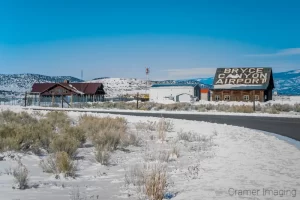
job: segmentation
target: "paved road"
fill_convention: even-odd
[[[193,114],[186,114],[152,113],[128,112],[106,111],[93,111],[81,110],[78,112],[86,112],[107,113],[125,115],[144,116],[161,117],[179,119],[194,120],[199,121],[203,121],[215,123],[232,125],[249,128],[260,130],[268,132],[274,133],[294,139],[300,142],[300,118],[271,117],[242,116],[223,115]],[[43,110],[47,110],[47,108],[43,108]]]

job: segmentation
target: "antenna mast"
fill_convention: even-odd
[[[147,67],[146,70],[146,80],[147,78],[146,83],[146,91],[148,91],[148,86],[149,78],[150,68]]]

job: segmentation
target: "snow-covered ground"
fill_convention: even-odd
[[[115,109],[102,109],[94,108],[96,109],[84,108],[61,108],[47,107],[47,108],[35,106],[34,106],[23,108],[26,109],[44,110],[47,109],[61,111],[79,111],[92,112],[103,111],[107,112],[108,111],[112,113],[117,112],[121,112],[128,113],[130,116],[130,113],[148,113],[169,114],[189,114],[200,115],[198,114],[205,115],[221,115],[246,116],[250,116],[281,117],[294,118],[298,118],[300,117],[300,113],[296,112],[284,112],[279,114],[261,113],[246,113],[226,112],[215,111],[201,112],[195,110],[193,111],[168,111],[164,110],[156,111],[133,110]],[[9,109],[13,106],[9,106],[1,105],[2,109]],[[23,107],[19,107],[20,110]]]
[[[111,166],[103,166],[95,161],[92,147],[80,148],[78,164],[79,168],[77,179],[55,179],[54,175],[44,174],[39,166],[39,161],[43,158],[38,156],[11,153],[11,155],[20,156],[23,162],[29,170],[30,185],[35,187],[24,190],[12,189],[13,181],[13,176],[5,174],[16,165],[16,161],[10,156],[9,152],[1,154],[6,156],[0,163],[0,199],[7,200],[17,199],[24,200],[30,199],[61,200],[69,199],[78,190],[85,199],[137,199],[136,192],[131,186],[125,186],[125,173],[133,165],[149,162],[149,155],[156,155],[163,150],[168,150],[176,145],[180,151],[180,156],[167,163],[168,175],[168,183],[167,192],[175,195],[174,200],[222,199],[226,200],[239,199],[298,199],[300,190],[300,150],[290,143],[271,135],[258,131],[232,126],[202,122],[171,119],[174,125],[173,131],[167,133],[166,142],[158,141],[156,131],[144,132],[137,132],[134,125],[138,122],[157,122],[160,118],[146,117],[137,117],[128,115],[124,117],[128,120],[131,132],[139,134],[143,141],[140,147],[129,146],[126,151],[118,150],[112,154]],[[204,143],[183,141],[178,139],[177,133],[182,131],[192,131],[199,136],[211,139]],[[76,112],[67,112],[74,121],[81,115]],[[107,116],[115,117],[119,115],[88,113],[95,116],[102,117]],[[22,111],[22,107],[8,107],[18,112]],[[250,194],[247,190],[258,191]],[[149,139],[152,134],[154,140]],[[32,109],[26,111],[32,113]],[[262,192],[268,190],[267,194]]]

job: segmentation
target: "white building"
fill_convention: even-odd
[[[200,88],[199,84],[155,84],[151,86],[150,91],[150,101],[155,102],[161,102],[167,100],[172,100],[176,102],[190,102],[200,98]]]

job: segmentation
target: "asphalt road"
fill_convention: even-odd
[[[198,121],[202,121],[215,123],[232,125],[254,129],[260,130],[277,134],[291,138],[300,141],[300,118],[271,117],[244,116],[223,115],[195,114],[180,114],[158,113],[125,112],[109,111],[95,111],[79,110],[81,111],[75,110],[81,112],[109,113],[113,114],[126,115],[140,116],[161,117],[179,119],[193,120]],[[43,108],[43,110],[48,110],[47,108]]]

